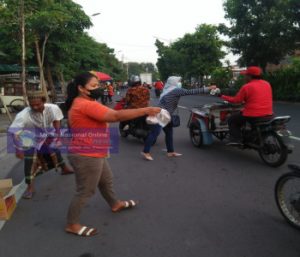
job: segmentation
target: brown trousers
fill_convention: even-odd
[[[95,158],[73,154],[68,157],[71,165],[73,166],[75,172],[76,184],[76,193],[73,198],[69,207],[67,216],[67,220],[68,224],[76,224],[81,222],[79,222],[81,210],[87,202],[95,193],[97,188],[98,188],[100,192],[108,204],[112,207],[117,201],[115,193],[113,189],[113,177],[111,169],[106,158]]]

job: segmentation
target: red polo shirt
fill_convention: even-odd
[[[253,80],[241,87],[237,95],[233,97],[222,95],[221,98],[231,103],[244,103],[243,116],[250,117],[259,117],[271,115],[273,114],[272,88],[268,82],[264,80]]]

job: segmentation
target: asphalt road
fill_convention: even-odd
[[[83,238],[67,234],[63,231],[67,209],[74,190],[74,176],[61,176],[53,170],[35,179],[37,192],[33,200],[21,200],[11,220],[7,222],[0,232],[0,255],[4,257],[48,257],[52,256],[65,257],[78,256],[149,257],[276,257],[288,256],[295,257],[300,255],[300,231],[293,228],[284,221],[276,207],[273,192],[276,179],[287,170],[287,164],[275,169],[265,166],[255,151],[243,151],[229,147],[217,141],[211,146],[199,149],[192,146],[186,126],[189,112],[185,109],[180,109],[182,125],[175,130],[175,149],[184,155],[179,158],[166,158],[164,150],[164,138],[162,134],[152,150],[153,162],[144,161],[140,154],[143,144],[134,138],[120,139],[119,153],[113,154],[109,160],[115,176],[115,188],[121,199],[137,199],[141,202],[137,208],[116,214],[111,213],[108,207],[99,194],[92,198],[82,215],[82,223],[95,226],[100,230],[100,234],[91,238]],[[290,114],[293,118],[288,126],[296,137],[300,137],[300,105],[286,104],[276,104],[275,109],[279,115]],[[216,98],[205,96],[189,96],[181,99],[180,105],[188,108],[195,105],[216,100]],[[23,177],[22,165],[20,161],[13,166],[10,174],[16,182]],[[295,150],[289,157],[288,162],[297,162],[299,157],[299,142],[295,140]]]

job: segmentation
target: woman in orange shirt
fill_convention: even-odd
[[[97,102],[96,99],[100,97],[101,91],[97,77],[88,72],[78,75],[68,86],[68,97],[66,101],[66,105],[68,112],[69,126],[71,130],[71,141],[69,147],[69,160],[75,171],[76,183],[77,191],[72,200],[68,211],[67,220],[66,232],[82,236],[92,236],[98,233],[96,229],[81,225],[79,221],[81,210],[88,200],[95,192],[97,188],[100,192],[111,208],[112,212],[117,212],[127,208],[133,207],[138,203],[132,200],[126,201],[118,200],[113,189],[112,174],[110,167],[107,160],[109,147],[110,148],[108,123],[129,120],[146,115],[153,116],[160,112],[160,108],[154,107],[141,108],[115,111]]]

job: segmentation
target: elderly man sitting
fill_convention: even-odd
[[[24,165],[25,181],[27,185],[27,188],[22,198],[31,199],[34,193],[33,178],[39,173],[54,168],[61,168],[61,175],[73,174],[74,172],[71,168],[66,165],[57,147],[60,145],[60,122],[63,118],[63,114],[58,106],[54,104],[46,103],[46,99],[42,92],[36,91],[34,92],[28,92],[28,98],[29,106],[19,113],[16,116],[8,131],[12,137],[16,151],[16,157],[24,160]]]

